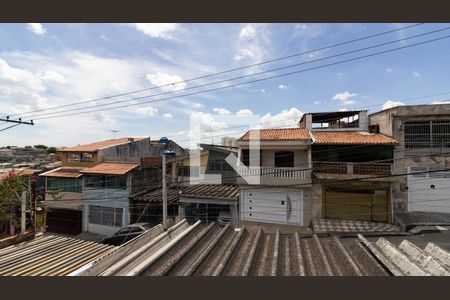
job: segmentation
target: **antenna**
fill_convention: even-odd
[[[113,130],[108,130],[110,131],[114,134],[113,135],[114,140],[116,137],[116,133],[120,131],[116,130],[112,129]]]

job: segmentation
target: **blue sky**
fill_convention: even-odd
[[[2,116],[47,108],[157,86],[310,50],[406,26],[406,24],[39,24],[0,24],[0,112]],[[233,116],[251,116],[265,127],[293,126],[304,112],[367,108],[372,112],[382,109],[383,105],[421,104],[447,100],[450,94],[411,101],[402,101],[409,98],[450,91],[450,38],[436,42],[347,63],[229,89],[182,97],[170,100],[75,116],[37,120],[35,126],[22,125],[0,133],[0,146],[44,144],[58,146],[70,146],[113,137],[111,129],[118,130],[117,136],[150,136],[155,139],[166,135],[186,146],[190,117],[211,129],[205,135],[205,142],[220,141],[220,135],[238,133],[244,130],[226,122]],[[179,91],[166,97],[183,94],[183,89],[220,80],[303,62],[447,27],[449,24],[425,24],[368,40],[218,76],[102,101],[93,102],[85,105],[101,104],[164,92]],[[347,56],[245,79],[250,80],[302,69],[418,42],[450,34],[449,30],[438,33]],[[63,110],[77,109],[82,106],[70,106]],[[34,112],[36,120],[36,115],[54,111]],[[198,90],[188,90],[184,93],[190,93]],[[203,89],[221,86],[213,85]]]

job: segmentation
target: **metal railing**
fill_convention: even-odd
[[[303,168],[279,168],[257,167],[245,167],[241,166],[239,169],[239,174],[246,176],[257,176],[265,178],[276,178],[297,179],[311,179],[311,170]]]

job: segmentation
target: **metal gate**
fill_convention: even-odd
[[[268,189],[256,188],[254,189],[245,189],[241,190],[242,204],[240,208],[241,212],[240,213],[243,220],[259,221],[273,223],[290,224],[303,225],[303,190],[273,189]]]
[[[450,213],[450,171],[439,171],[445,167],[431,168],[433,167],[410,167],[408,171],[411,175],[408,175],[408,211],[445,213]]]
[[[324,218],[338,219],[357,220],[366,221],[385,222],[389,222],[389,202],[388,189],[367,189],[359,188],[355,189],[331,187],[326,187],[324,194]]]

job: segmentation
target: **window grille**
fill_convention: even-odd
[[[411,148],[409,149],[420,148],[450,148],[450,121],[443,120],[445,121],[428,121],[406,122],[404,128],[405,148]]]
[[[89,205],[89,215],[88,217],[89,223],[107,226],[122,227],[123,225],[122,219],[123,215],[123,208],[116,208],[103,206],[93,205]]]

